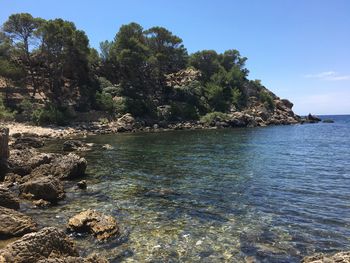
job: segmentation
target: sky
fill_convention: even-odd
[[[92,47],[98,48],[101,41],[113,39],[120,26],[132,22],[137,22],[146,29],[155,26],[163,26],[183,39],[184,44],[190,53],[205,49],[211,49],[222,52],[228,49],[238,49],[243,56],[248,58],[247,67],[250,71],[249,79],[261,79],[263,84],[281,98],[286,98],[294,103],[294,111],[298,114],[350,114],[350,0],[187,0],[166,1],[162,0],[58,0],[0,0],[0,24],[4,23],[12,13],[29,12],[35,17],[41,17],[47,19],[61,18],[74,22],[78,29],[84,30],[88,36]]]

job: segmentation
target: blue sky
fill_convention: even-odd
[[[221,52],[227,49],[238,49],[242,55],[248,57],[247,67],[250,69],[250,79],[261,79],[263,84],[282,98],[288,98],[295,104],[294,109],[297,114],[306,114],[310,112],[317,114],[350,114],[350,0],[214,0],[178,0],[174,1],[156,0],[129,0],[125,1],[101,0],[0,0],[0,21],[1,25],[11,13],[28,12],[34,16],[49,19],[58,17],[75,22],[76,26],[86,32],[90,39],[91,46],[98,47],[101,40],[112,40],[120,25],[135,21],[145,28],[157,25],[165,27],[183,39],[185,45],[190,53],[204,49],[213,49]]]

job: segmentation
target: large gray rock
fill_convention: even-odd
[[[97,239],[101,240],[105,240],[110,238],[119,234],[119,228],[117,222],[113,217],[105,215],[94,210],[89,209],[78,214],[70,219],[68,223],[68,230],[73,232],[84,233],[90,233],[94,235]]]
[[[62,182],[58,179],[51,176],[41,176],[28,181],[20,185],[19,188],[22,195],[31,197],[33,199],[38,199],[36,200],[42,199],[48,201],[52,203],[56,203],[56,202],[64,197],[64,190]]]
[[[87,161],[83,158],[82,158],[75,154],[69,153],[68,155],[64,155],[56,156],[50,163],[42,165],[34,169],[31,173],[31,177],[36,177],[52,175],[57,178],[67,180],[71,179],[75,179],[85,175],[85,171],[87,166]]]
[[[78,251],[75,247],[73,242],[64,232],[52,227],[48,227],[41,230],[39,232],[27,234],[20,239],[8,245],[2,250],[0,250],[0,262],[15,263],[35,263],[39,261],[44,262],[50,258],[58,258],[75,257],[79,257]]]
[[[0,185],[0,206],[12,209],[19,209],[20,207],[19,200],[15,195],[15,194],[5,187]]]
[[[6,208],[4,207],[0,207],[0,239],[3,239],[12,237],[21,236],[28,233],[36,231],[37,227],[35,222],[28,216],[22,213],[15,210]]]

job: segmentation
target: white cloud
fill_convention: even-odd
[[[325,71],[327,72],[323,72],[315,74],[309,74],[305,75],[305,78],[320,79],[320,80],[335,81],[346,80],[350,80],[350,75],[341,75],[341,74],[334,71]]]

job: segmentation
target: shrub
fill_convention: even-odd
[[[6,107],[3,101],[3,99],[0,95],[0,120],[9,121],[14,119],[16,113],[15,111],[11,111],[8,109]]]
[[[234,88],[232,91],[232,103],[236,108],[237,109],[241,109],[241,107],[242,107],[244,103],[243,100],[244,100],[241,92],[238,88]]]
[[[48,105],[48,106],[38,109],[34,110],[32,114],[32,121],[36,123],[37,124],[51,124],[64,125],[68,124],[71,117],[66,109],[59,109],[59,108],[52,105]]]
[[[199,116],[198,111],[196,107],[192,105],[187,103],[179,102],[175,103],[175,102],[171,104],[171,111],[170,109],[171,115],[171,120],[197,120]]]
[[[273,99],[271,95],[267,92],[265,91],[261,91],[259,94],[260,101],[265,104],[265,105],[268,109],[273,110],[275,108],[275,104]]]
[[[200,118],[200,121],[201,123],[211,125],[218,121],[225,121],[229,120],[230,116],[228,114],[221,112],[210,112],[212,113],[208,113]]]
[[[116,107],[115,103],[111,94],[104,92],[97,92],[96,95],[96,102],[99,109],[110,112],[111,113],[115,113],[116,109]]]

